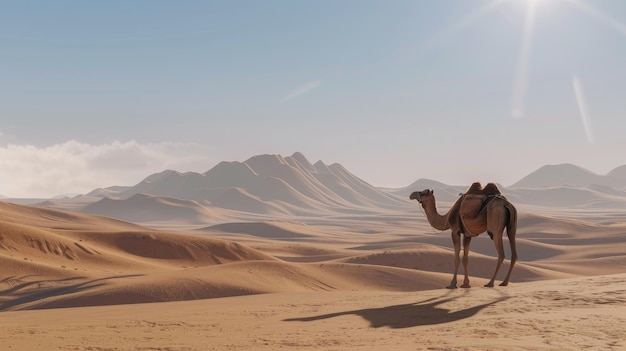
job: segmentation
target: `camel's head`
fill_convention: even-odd
[[[422,191],[416,191],[411,194],[410,197],[411,200],[416,200],[420,203],[422,203],[424,199],[430,197],[434,196],[434,191],[429,189],[426,189]]]

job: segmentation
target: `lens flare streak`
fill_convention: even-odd
[[[590,121],[590,117],[588,113],[587,106],[585,100],[581,82],[577,76],[573,76],[573,87],[575,94],[578,106],[584,129],[586,134],[587,140],[589,144],[593,144],[593,134]]]
[[[522,43],[520,53],[519,60],[514,83],[513,94],[513,103],[511,111],[512,115],[518,118],[524,116],[524,104],[528,80],[529,63],[530,59],[532,38],[534,23],[536,0],[529,0],[526,16]]]

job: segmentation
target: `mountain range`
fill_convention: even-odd
[[[616,168],[604,175],[600,175],[578,166],[570,164],[561,164],[557,165],[546,165],[526,176],[514,184],[509,187],[514,188],[536,188],[560,186],[586,187],[596,185],[604,186],[616,189],[622,189],[626,188],[626,165]]]
[[[130,187],[113,187],[91,191],[87,196],[101,197],[102,199],[83,208],[84,212],[106,215],[115,215],[123,218],[127,209],[140,207],[154,209],[164,220],[173,215],[167,208],[174,210],[178,207],[193,208],[184,215],[189,219],[199,219],[207,214],[200,208],[215,208],[269,215],[291,214],[302,215],[313,215],[321,213],[363,213],[375,208],[399,209],[406,206],[405,199],[375,187],[354,175],[339,164],[328,165],[320,161],[312,164],[300,153],[285,157],[279,155],[263,155],[255,156],[243,162],[222,162],[204,173],[189,172],[183,173],[172,170],[168,170],[148,176],[142,182]],[[142,210],[141,219],[156,216]]]
[[[452,202],[468,187],[444,184],[434,180],[420,179],[405,187],[396,189],[378,188],[364,181],[337,163],[328,165],[320,161],[311,164],[303,154],[297,152],[290,156],[262,155],[254,156],[243,162],[222,162],[203,173],[189,172],[181,173],[171,169],[150,175],[134,186],[118,186],[96,189],[81,197],[95,199],[81,208],[82,212],[104,215],[131,221],[169,221],[184,220],[191,223],[204,223],[209,218],[213,219],[231,217],[233,212],[242,212],[264,216],[309,216],[341,214],[363,214],[381,210],[405,210],[415,205],[407,199],[412,191],[429,188],[435,190],[439,201]],[[626,166],[618,167],[605,175],[600,175],[571,164],[545,165],[510,186],[506,187],[499,185],[507,197],[516,203],[533,205],[552,206],[619,208],[626,206]]]

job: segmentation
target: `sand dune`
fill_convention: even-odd
[[[97,217],[53,210],[1,203],[0,207],[3,219],[0,223],[0,272],[4,278],[0,283],[6,290],[0,298],[0,309],[31,308],[38,306],[65,306],[63,301],[83,301],[85,296],[109,296],[107,292],[111,285],[118,287],[130,296],[141,295],[130,299],[135,302],[163,301],[167,299],[152,293],[145,286],[159,287],[148,282],[161,273],[181,271],[193,267],[200,267],[247,261],[275,261],[276,259],[261,252],[234,242],[185,234],[160,232],[103,217]],[[125,293],[120,293],[109,298],[94,299],[100,304],[111,304],[123,302],[126,298],[117,299]],[[139,293],[133,286],[142,286],[143,292]],[[132,283],[141,280],[143,284]]]
[[[291,239],[293,240],[307,237],[311,237],[322,234],[313,228],[302,223],[279,221],[273,221],[269,222],[255,222],[227,223],[200,229],[198,230],[205,232],[223,232],[245,234],[260,237],[275,239]]]
[[[352,257],[340,260],[351,263],[388,266],[420,270],[433,272],[448,273],[453,272],[453,251],[444,249],[436,246],[426,245],[418,249],[397,251],[388,251],[362,256]],[[529,266],[522,262],[515,266],[515,273],[516,280],[520,282],[562,278],[572,276],[569,274],[563,273],[557,270],[541,269]],[[486,279],[490,279],[496,264],[496,258],[483,255],[479,253],[473,253],[471,256],[471,262],[469,270],[473,276]],[[508,268],[508,261],[503,268]]]
[[[140,222],[161,221],[163,222],[170,221],[197,223],[207,222],[220,217],[219,211],[207,208],[195,201],[185,200],[167,197],[160,197],[142,194],[137,194],[127,199],[114,199],[106,197],[96,202],[86,205],[81,212],[95,214],[112,217],[128,221]]]
[[[0,207],[2,213],[0,249],[1,271],[6,278],[0,284],[7,292],[0,299],[2,310],[82,306],[198,299],[266,293],[281,293],[314,290],[383,291],[416,291],[444,287],[450,278],[453,262],[449,234],[431,232],[422,216],[334,217],[332,226],[325,220],[310,224],[295,221],[233,222],[203,228],[188,234],[154,230],[108,218],[35,207],[3,203]],[[604,225],[588,221],[527,214],[521,214],[518,237],[520,260],[513,274],[513,283],[586,275],[626,272],[626,245],[622,238],[626,225]],[[473,239],[470,266],[472,285],[479,287],[490,277],[495,266],[493,242],[484,236]],[[154,197],[140,197],[152,201]],[[186,205],[188,201],[174,202]]]
[[[0,218],[4,223],[22,224],[38,228],[69,231],[78,229],[89,230],[96,230],[102,226],[106,227],[113,230],[130,230],[143,228],[138,225],[111,218],[107,218],[54,209],[23,205],[5,202],[0,202]]]
[[[209,298],[252,294],[315,290],[384,290],[401,291],[430,289],[442,285],[447,278],[441,273],[376,265],[351,264],[331,261],[337,256],[317,257],[316,263],[297,263],[284,261],[250,247],[235,242],[195,235],[157,231],[105,218],[19,205],[3,204],[3,214],[12,221],[0,221],[0,257],[4,279],[0,283],[0,287],[4,292],[0,300],[0,310],[33,309],[166,301]],[[266,239],[324,238],[325,234],[320,230],[298,223],[276,222],[272,223],[237,223],[212,227],[209,231],[247,234]],[[290,252],[301,256],[306,254],[301,248]],[[86,223],[85,228],[80,227],[81,220]]]

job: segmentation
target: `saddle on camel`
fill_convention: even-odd
[[[457,201],[453,206],[452,210],[456,209],[459,213],[459,223],[465,236],[476,236],[480,234],[480,232],[472,232],[471,227],[464,222],[467,220],[471,220],[474,222],[487,207],[491,201],[498,197],[504,197],[498,187],[495,183],[488,183],[483,188],[479,182],[474,182],[467,190]],[[488,232],[489,237],[493,240],[493,234]],[[486,217],[483,216],[485,223],[486,225]],[[484,223],[472,223],[475,225]]]

